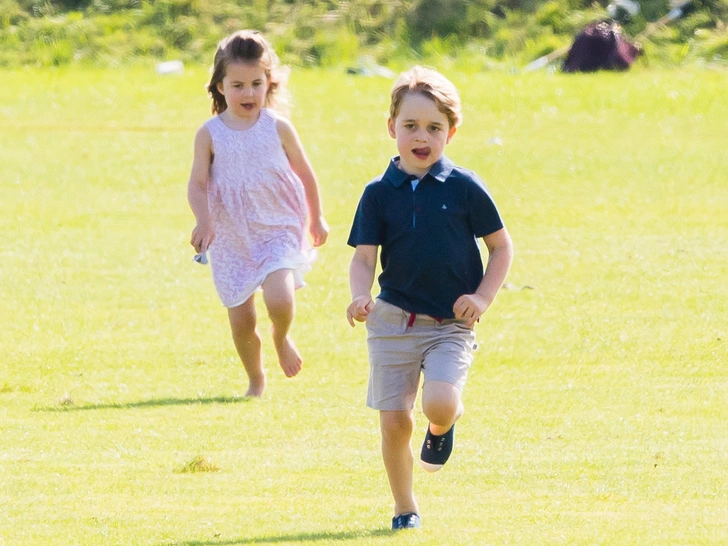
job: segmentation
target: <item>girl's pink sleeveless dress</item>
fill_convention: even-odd
[[[269,274],[280,269],[294,269],[297,289],[303,285],[303,273],[309,270],[314,256],[307,239],[307,206],[302,182],[292,170],[282,146],[276,127],[276,119],[270,110],[262,109],[258,121],[249,129],[241,131],[228,128],[218,115],[204,123],[212,137],[214,152],[208,194],[209,209],[215,226],[215,238],[209,250],[214,283],[223,305],[230,307],[241,305],[258,289]]]

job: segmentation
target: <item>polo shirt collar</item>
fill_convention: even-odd
[[[396,156],[391,159],[388,167],[384,174],[383,178],[389,181],[395,187],[401,186],[404,182],[413,180],[415,177],[403,171],[397,165],[401,156]],[[454,167],[454,163],[443,154],[423,178],[429,176],[440,182],[444,182],[451,173]]]

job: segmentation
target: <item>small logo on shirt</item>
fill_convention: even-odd
[[[442,210],[446,210],[447,208],[447,207],[444,203],[442,206]]]

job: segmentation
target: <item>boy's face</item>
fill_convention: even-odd
[[[400,156],[400,169],[407,173],[420,177],[427,173],[432,165],[441,157],[445,146],[452,138],[456,131],[456,127],[450,127],[447,116],[439,111],[434,101],[419,93],[408,93],[404,98],[396,119],[388,118],[388,127],[390,136],[396,139],[397,148]]]

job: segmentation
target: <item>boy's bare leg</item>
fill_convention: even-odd
[[[287,377],[292,377],[299,373],[302,367],[302,358],[295,345],[288,334],[295,314],[294,282],[293,271],[288,269],[283,269],[271,273],[263,283],[264,301],[272,323],[272,335],[274,344],[278,357],[280,365]]]
[[[380,411],[380,425],[382,437],[382,451],[383,459],[395,503],[394,510],[395,516],[407,513],[418,513],[418,506],[414,495],[413,478],[413,454],[410,442],[414,424],[413,411]]]
[[[422,402],[423,412],[430,422],[429,428],[432,434],[439,436],[446,434],[464,412],[464,408],[461,399],[461,391],[455,386],[446,382],[433,380],[425,383],[423,387]]]
[[[253,295],[246,302],[239,306],[227,309],[234,343],[243,364],[249,379],[249,386],[245,396],[261,396],[265,388],[266,380],[261,358],[261,341],[256,328],[256,313]]]

